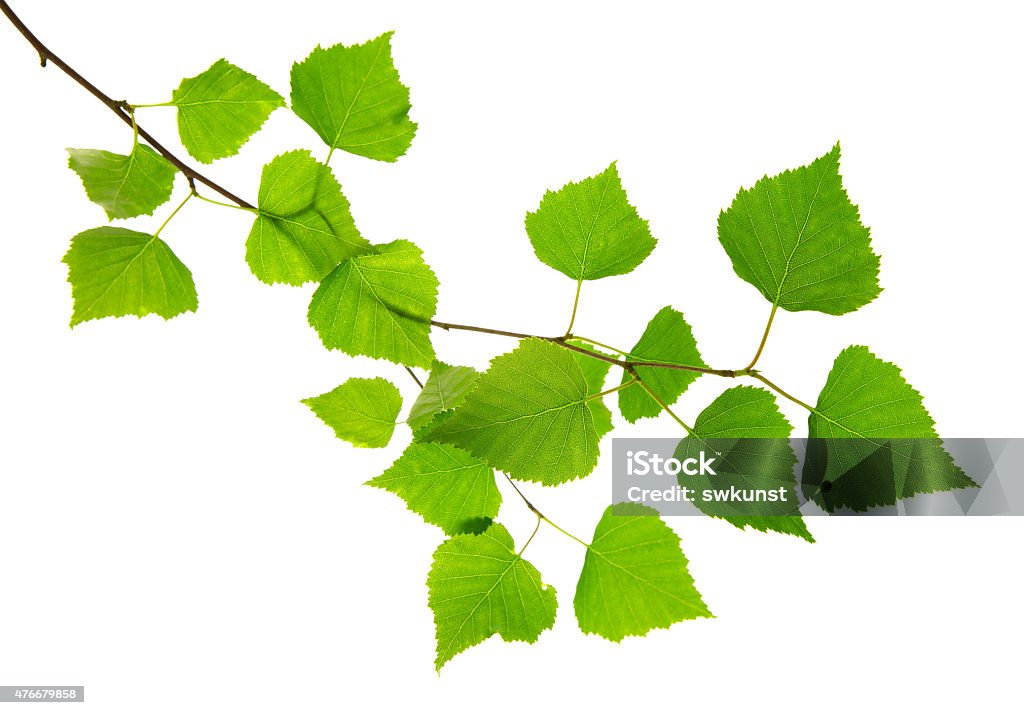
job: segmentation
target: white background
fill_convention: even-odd
[[[576,544],[545,528],[526,554],[559,592],[559,619],[534,646],[490,640],[433,672],[433,626],[423,582],[440,535],[389,494],[359,486],[391,463],[409,439],[403,426],[388,450],[357,450],[340,441],[299,402],[354,376],[384,375],[412,401],[415,387],[398,367],[326,352],[304,319],[311,288],[267,287],[252,278],[243,260],[248,215],[192,204],[163,234],[196,277],[201,310],[166,323],[158,318],[102,320],[68,330],[71,302],[61,258],[72,234],[106,222],[66,166],[65,145],[127,151],[131,136],[118,119],[52,67],[42,72],[32,51],[12,29],[0,22],[2,233],[0,423],[0,684],[85,684],[90,713],[590,711],[661,706],[688,712],[921,710],[1019,712],[1021,519],[815,519],[816,545],[702,519],[674,520],[698,585],[718,619],[685,623],[616,645],[579,634],[570,604],[584,553]],[[179,81],[225,56],[287,94],[289,67],[316,44],[361,41],[395,28],[394,53],[420,126],[410,153],[394,165],[336,153],[333,163],[363,234],[376,243],[404,236],[420,244],[441,282],[438,318],[555,335],[566,326],[574,284],[534,259],[522,222],[546,189],[596,173],[616,158],[628,194],[661,242],[634,274],[584,285],[578,332],[614,344],[630,346],[655,311],[668,303],[685,312],[709,364],[741,368],[755,347],[770,306],[736,276],[716,238],[716,217],[741,185],[820,156],[841,139],[843,179],[882,257],[882,296],[852,316],[780,313],[760,367],[793,393],[813,402],[838,351],[862,343],[899,365],[922,393],[943,436],[1022,436],[1020,363],[1022,135],[1020,14],[1009,4],[762,4],[424,3],[290,1],[271,5],[182,0],[172,3],[23,1],[12,3],[46,43],[110,93],[138,103],[164,101]],[[236,157],[212,165],[210,175],[252,201],[262,164],[286,149],[303,147],[327,154],[313,131],[284,109]],[[556,522],[587,538],[610,495],[607,452],[595,474],[576,485],[525,490]],[[434,333],[440,357],[479,368],[514,344],[505,338]],[[679,402],[690,421],[728,383],[704,377]],[[177,150],[172,109],[150,109],[139,120]],[[501,520],[522,541],[533,521],[507,489]],[[659,418],[616,433],[672,436],[674,423]],[[172,205],[128,226],[152,231]],[[801,435],[807,415],[783,403]]]

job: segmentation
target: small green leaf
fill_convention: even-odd
[[[837,144],[832,150],[809,165],[759,180],[752,189],[741,189],[729,209],[720,214],[718,224],[719,239],[731,259],[736,274],[754,286],[771,302],[788,311],[813,310],[835,315],[853,311],[872,301],[881,291],[878,281],[879,257],[871,250],[869,229],[861,223],[857,207],[849,201],[838,170],[841,147]]]
[[[283,97],[251,74],[221,58],[204,72],[194,77],[184,79],[173,93],[170,104],[177,107],[179,134],[183,145],[194,158],[205,163],[236,154],[244,143],[255,134],[274,110],[284,105]]]
[[[706,367],[700,355],[690,327],[680,312],[667,305],[658,312],[650,322],[639,340],[627,357],[631,360],[662,362],[700,367]],[[684,370],[638,367],[637,372],[642,381],[671,406],[698,377],[701,373]],[[656,417],[661,411],[659,405],[637,384],[622,390],[618,393],[619,407],[623,416],[631,423],[645,417]],[[622,384],[630,381],[630,375],[623,373]]]
[[[864,346],[850,346],[838,355],[808,422],[810,441],[802,478],[804,494],[831,511],[842,506],[862,511],[872,506],[889,505],[916,494],[939,492],[978,486],[953,460],[943,447],[919,392],[906,382],[897,366],[879,359]]]
[[[377,160],[393,162],[408,150],[418,125],[408,118],[410,108],[409,89],[401,82],[391,56],[391,31],[361,45],[345,46],[338,44],[328,48],[316,47],[306,59],[293,65],[291,72],[291,97],[293,111],[313,129],[329,147]]]
[[[72,287],[74,306],[71,325],[102,317],[132,315],[142,316],[154,313],[166,319],[198,309],[197,295],[191,272],[161,239],[151,235],[116,227],[107,226],[87,230],[75,236],[63,261],[69,267],[68,279]]]
[[[436,422],[424,431],[420,439],[452,444],[466,450],[514,478],[555,485],[589,474],[596,465],[598,457],[598,439],[592,415],[587,404],[587,385],[581,370],[569,351],[541,339],[524,339],[514,351],[496,357],[458,407],[445,419]]]
[[[497,515],[501,500],[492,469],[483,462],[464,451],[450,445],[414,442],[388,470],[367,482],[368,485],[390,491],[405,501],[409,509],[422,516],[425,521],[440,527],[449,535],[475,531],[483,519],[492,519]]]
[[[606,378],[612,364],[577,352],[572,353],[582,372],[587,385],[588,396],[593,396],[603,391]],[[612,414],[602,398],[594,398],[586,402],[593,418],[596,431],[599,439],[613,429]],[[573,339],[566,342],[570,344],[595,352],[606,354],[585,342]]]
[[[69,167],[79,175],[89,199],[103,208],[109,219],[119,219],[152,214],[154,210],[170,198],[177,169],[162,156],[147,146],[135,143],[129,156],[98,150],[69,148]]]
[[[425,385],[411,408],[406,421],[414,431],[428,423],[438,414],[456,407],[475,382],[480,374],[471,367],[453,366],[435,360]]]
[[[646,223],[629,202],[613,162],[603,173],[577,182],[570,182],[557,191],[546,193],[536,211],[526,215],[526,230],[538,258],[547,265],[578,281],[629,273],[649,255],[657,244]]]
[[[309,322],[317,331],[327,349],[339,349],[348,354],[382,358],[399,364],[428,368],[435,357],[430,340],[430,322],[436,308],[438,280],[424,260],[420,249],[407,240],[397,240],[376,248],[378,252],[347,259],[324,279],[312,297],[308,313]]]
[[[350,206],[331,170],[314,159],[308,151],[296,150],[280,155],[264,166],[258,199],[259,213],[252,227],[246,245],[246,259],[253,273],[263,282],[297,285],[310,281],[322,279],[345,259],[372,251],[369,242],[360,235],[350,212]]]
[[[359,447],[377,448],[386,446],[393,434],[402,403],[402,398],[397,388],[390,382],[382,378],[352,378],[327,393],[302,400],[323,422],[333,429],[337,437]]]
[[[580,630],[617,642],[628,636],[643,635],[655,628],[665,628],[680,621],[712,616],[695,586],[677,536],[651,509],[635,504],[620,504],[607,508],[596,527],[592,543],[588,546],[574,601],[574,606]]]
[[[456,655],[496,634],[507,642],[517,641],[536,642],[542,632],[553,625],[557,606],[556,589],[544,584],[537,569],[514,552],[514,540],[502,525],[495,523],[480,535],[461,535],[450,538],[437,548],[427,581],[430,607],[434,614],[437,645],[435,665],[438,670]]]
[[[726,390],[700,413],[693,426],[694,434],[681,441],[674,456],[681,461],[694,456],[702,449],[717,453],[715,464],[716,476],[679,474],[679,485],[692,488],[699,494],[704,490],[732,486],[744,489],[769,489],[786,488],[786,502],[764,502],[744,504],[738,508],[727,503],[716,503],[713,510],[703,501],[695,500],[695,506],[740,528],[749,527],[761,531],[776,531],[814,542],[798,509],[797,487],[794,469],[797,459],[789,440],[792,427],[779,410],[773,395],[764,389],[748,386],[738,386]]]

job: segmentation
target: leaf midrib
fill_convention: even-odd
[[[338,148],[340,140],[349,119],[352,115],[352,110],[357,103],[361,94],[365,87],[367,82],[374,71],[385,46],[387,42],[381,42],[376,53],[353,98],[346,109],[346,113],[338,127],[334,138],[331,144],[331,148]]]

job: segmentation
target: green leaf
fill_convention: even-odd
[[[705,489],[727,488],[734,485],[739,489],[786,489],[787,502],[761,502],[744,504],[738,507],[721,503],[709,504],[697,499],[693,504],[713,516],[720,517],[741,529],[748,527],[761,531],[774,531],[800,537],[810,542],[814,541],[798,511],[797,485],[794,470],[797,459],[789,440],[792,427],[779,410],[773,395],[764,389],[748,386],[738,386],[726,390],[700,413],[693,426],[693,435],[681,441],[674,456],[681,461],[694,456],[701,450],[717,453],[715,465],[716,476],[704,475],[688,476],[681,473],[678,478],[680,485],[696,489],[699,495]]]
[[[502,525],[495,523],[480,535],[461,535],[450,538],[437,548],[427,582],[430,606],[434,614],[437,645],[435,665],[438,670],[456,655],[496,634],[507,642],[515,641],[536,642],[542,632],[553,625],[557,604],[555,588],[544,584],[537,569],[514,552],[514,540]]]
[[[573,351],[572,354],[582,372],[587,385],[588,394],[596,394],[603,391],[607,376],[612,364],[606,361]],[[570,339],[568,344],[610,357],[606,352],[598,350],[595,346],[577,339]]]
[[[408,150],[418,125],[408,118],[410,108],[409,89],[401,81],[391,56],[391,31],[363,44],[346,47],[340,44],[324,49],[317,46],[306,59],[293,65],[291,72],[291,91],[292,107],[296,114],[311,127],[329,147],[377,160],[393,162]]]
[[[802,478],[804,494],[831,511],[842,506],[862,511],[872,506],[889,505],[916,494],[938,492],[978,486],[956,463],[943,447],[919,392],[906,382],[897,366],[878,358],[864,346],[850,346],[838,355],[808,423],[810,441]]]
[[[752,189],[741,189],[730,207],[719,215],[719,239],[731,259],[737,275],[757,288],[770,302],[788,311],[814,310],[836,315],[856,310],[877,297],[881,290],[878,281],[879,257],[871,250],[869,229],[861,223],[857,207],[850,202],[838,171],[840,148],[837,143],[832,150],[809,165],[759,180]]]
[[[436,307],[438,280],[423,260],[420,249],[405,239],[377,247],[377,253],[354,257],[343,262],[325,278],[314,294],[308,312],[309,322],[317,331],[327,349],[339,349],[348,354],[382,358],[399,364],[428,368],[435,357],[430,340],[430,323]]]
[[[109,219],[119,219],[152,214],[154,210],[170,198],[177,169],[162,156],[150,148],[136,142],[128,156],[100,150],[69,148],[69,167],[79,175],[89,199],[103,208]]]
[[[664,362],[705,368],[690,327],[681,313],[668,306],[659,311],[649,323],[641,337],[627,357],[631,360]],[[671,406],[698,377],[701,373],[683,370],[638,367],[637,373],[642,381]],[[630,424],[644,417],[656,417],[661,411],[659,405],[637,384],[619,391],[618,395],[619,409]],[[623,373],[622,384],[630,381],[630,375]]]
[[[576,183],[570,182],[557,191],[547,191],[537,210],[526,216],[526,230],[538,258],[547,265],[578,281],[629,273],[649,255],[657,244],[646,223],[629,202],[613,162],[604,172]]]
[[[451,415],[426,429],[421,439],[452,444],[466,450],[514,478],[555,485],[589,474],[596,465],[598,457],[597,436],[593,418],[587,404],[587,386],[582,372],[569,351],[541,339],[524,339],[514,351],[498,356]]]
[[[411,408],[406,421],[414,431],[428,423],[438,414],[456,407],[474,384],[480,374],[471,367],[452,366],[436,360],[425,385]]]
[[[329,167],[319,163],[306,150],[296,150],[280,155],[264,166],[258,199],[259,213],[252,227],[246,245],[246,259],[253,273],[263,282],[299,285],[309,281],[321,280],[345,259],[372,251],[369,242],[360,235],[352,217],[349,204]]]
[[[398,389],[390,382],[382,378],[352,378],[327,393],[302,400],[323,422],[333,429],[337,437],[359,447],[377,448],[386,446],[392,437],[402,402]]]
[[[177,107],[178,128],[182,143],[193,158],[205,163],[236,154],[244,143],[256,133],[274,110],[284,105],[284,98],[254,76],[221,58],[204,72],[194,77],[184,79],[173,93],[170,104]]]
[[[476,531],[480,522],[496,517],[502,500],[495,482],[493,470],[483,462],[464,451],[450,445],[414,442],[388,470],[366,484],[390,491],[405,501],[409,509],[422,516],[425,521],[440,527],[449,535]]]
[[[665,628],[680,621],[712,616],[695,586],[677,536],[651,509],[635,504],[619,504],[607,508],[596,527],[592,543],[588,546],[574,601],[575,612],[581,630],[617,642],[628,636],[645,634],[654,628]]]
[[[579,353],[573,352],[574,357],[582,372],[587,385],[588,396],[593,396],[603,391],[607,375],[611,367],[611,363]],[[587,405],[591,412],[594,422],[598,440],[613,429],[612,414],[602,398],[588,400]],[[602,354],[607,354],[582,341],[573,339],[566,342],[579,347]]]
[[[591,412],[595,430],[598,440],[613,430],[614,426],[612,419],[612,413],[602,399],[594,399],[587,402],[588,408]]]
[[[63,261],[69,267],[68,279],[72,287],[74,306],[71,325],[102,317],[131,315],[142,316],[153,313],[167,319],[198,308],[197,294],[191,273],[161,238],[123,228],[107,226],[87,230],[75,236]]]

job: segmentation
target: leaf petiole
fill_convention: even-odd
[[[814,414],[821,414],[816,408],[788,393],[784,390],[756,371],[752,371],[747,374],[752,377],[761,382],[776,392],[783,397],[799,405]]]
[[[754,368],[764,349],[778,308],[778,303],[774,302],[762,337],[760,343],[754,356],[748,365],[740,372],[744,374],[750,374],[750,371]]]
[[[614,347],[589,338],[573,334],[569,334],[567,338],[576,340],[587,343],[596,347],[600,347],[611,351],[623,357],[629,357],[627,352]]]
[[[540,528],[542,517],[537,513],[537,519],[535,527],[533,531],[530,536],[516,554],[519,558],[530,544]]]
[[[253,208],[249,208],[230,203],[223,202],[212,199],[195,192],[194,195],[201,200],[207,203],[218,206],[238,210],[240,210],[255,214],[259,213],[257,209]]]
[[[588,544],[559,526],[553,522],[537,509],[523,493],[511,478],[505,473],[506,479],[526,505],[538,518],[538,523],[542,520],[566,536],[589,548]],[[525,550],[525,545],[520,552]]]
[[[564,336],[564,339],[568,339],[571,335],[578,309],[582,283],[582,279],[578,279],[577,281],[572,311],[569,324]]]
[[[556,530],[580,544],[586,548],[590,549],[590,544],[580,539],[556,524],[546,517],[542,516],[540,518]]]
[[[618,392],[638,382],[638,378],[634,376],[632,379],[613,388],[588,396],[585,401],[589,401],[602,398],[604,396]]]
[[[688,434],[692,435],[695,431],[677,416],[660,396],[656,393],[645,383],[637,377],[634,372],[634,381],[642,387],[647,393],[660,407],[660,408],[676,421]]]
[[[192,197],[196,195],[194,192],[190,192],[185,198],[171,213],[160,226],[153,235],[154,238],[159,236],[162,231],[185,205]]]

